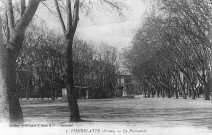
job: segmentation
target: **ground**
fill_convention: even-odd
[[[66,101],[61,99],[54,101],[46,99],[42,101],[43,100],[28,100],[30,101],[22,100],[21,103],[22,109],[24,114],[25,124],[43,124],[44,127],[39,129],[42,130],[48,123],[48,128],[50,128],[49,125],[54,126],[48,132],[56,133],[73,134],[93,134],[88,132],[87,130],[96,129],[100,129],[101,131],[95,134],[127,134],[174,134],[192,134],[190,135],[198,134],[203,135],[208,134],[212,135],[212,101],[207,101],[201,98],[202,99],[191,100],[193,99],[179,99],[171,98],[173,99],[163,98],[144,98],[140,96],[136,96],[136,98],[126,98],[104,99],[98,99],[78,100],[79,107],[81,116],[84,122],[76,123],[72,123],[68,122],[69,118],[68,105]],[[78,131],[73,129],[88,129],[85,131]]]

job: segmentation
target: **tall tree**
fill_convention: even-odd
[[[15,17],[13,9],[13,5],[12,0],[5,0],[4,2],[6,9],[6,14],[5,12],[6,20],[6,42],[5,46],[1,41],[1,53],[0,57],[1,61],[1,67],[0,65],[1,75],[0,73],[1,81],[3,82],[0,89],[1,93],[0,99],[1,109],[0,116],[2,120],[3,121],[7,121],[11,123],[22,123],[24,122],[21,108],[18,95],[16,91],[16,60],[21,49],[24,38],[24,34],[26,29],[28,25],[32,19],[36,11],[41,0],[29,0],[27,7],[26,5],[26,1],[24,0],[20,0],[21,5],[20,3],[21,8],[20,17],[21,18],[16,21],[15,22]]]
[[[76,0],[74,3],[74,10],[72,11],[71,1],[70,0],[66,0],[67,21],[67,26],[66,26],[62,17],[61,11],[60,11],[58,2],[56,1],[58,0],[54,0],[54,1],[57,11],[62,28],[65,39],[66,49],[66,74],[65,76],[66,80],[66,85],[68,93],[68,103],[70,114],[70,121],[79,121],[81,120],[78,107],[77,100],[74,83],[73,72],[73,66],[72,47],[74,35],[75,34],[79,18],[79,0]],[[72,13],[73,11],[73,15]]]
[[[79,11],[80,7],[85,7],[89,9],[92,7],[93,2],[89,0],[90,1],[87,1],[90,5],[85,6],[85,4],[79,0],[66,0],[66,4],[62,4],[67,6],[64,8],[66,12],[67,17],[66,18],[66,24],[65,24],[60,8],[61,6],[57,0],[54,0],[54,2],[58,15],[62,28],[65,40],[66,48],[66,77],[65,77],[67,89],[68,91],[68,102],[70,114],[70,121],[79,121],[81,120],[78,107],[77,100],[74,83],[73,72],[73,63],[72,48],[73,40],[77,27],[79,19]],[[111,1],[113,0],[100,0],[100,4],[105,3],[109,5],[109,6],[113,8],[121,14],[122,7],[119,7],[120,4],[121,6],[121,2],[116,1],[118,0]],[[73,7],[72,5],[73,3]]]

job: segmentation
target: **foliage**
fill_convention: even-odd
[[[34,82],[32,87],[38,86],[40,89],[40,93],[43,89],[53,99],[55,99],[59,90],[61,94],[61,88],[66,87],[64,81],[66,63],[65,62],[65,47],[63,37],[59,35],[55,34],[47,29],[38,26],[34,23],[32,23],[29,28],[26,34],[26,38],[22,50],[19,54],[17,61],[17,65],[16,69],[18,74],[17,81],[18,85],[23,89],[28,89],[32,94],[33,89],[29,87],[29,81],[25,81],[30,79]],[[114,89],[116,72],[115,68],[117,59],[117,52],[115,48],[106,44],[99,50],[91,43],[83,41],[79,39],[75,38],[73,45],[73,56],[74,78],[74,82],[75,86],[80,87],[98,87],[107,91],[112,94]],[[48,84],[48,89],[43,87]],[[22,72],[27,72],[25,76]],[[18,90],[20,91],[20,87]]]
[[[126,67],[139,79],[143,85],[143,89],[145,93],[150,93],[154,96],[155,93],[160,94],[164,97],[164,92],[169,97],[175,94],[178,99],[178,94],[183,95],[185,99],[187,94],[194,99],[204,93],[205,99],[210,100],[209,95],[211,90],[210,86],[211,70],[211,53],[212,49],[211,34],[211,6],[212,8],[211,1],[204,1],[192,0],[188,1],[178,0],[179,1],[171,0],[162,0],[159,8],[150,13],[142,27],[139,28],[132,42],[132,46],[123,52]]]

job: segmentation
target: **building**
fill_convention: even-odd
[[[136,79],[131,75],[127,75],[119,74],[121,75],[117,75],[116,78],[116,88],[115,93],[116,97],[134,97],[137,92],[140,88],[140,86]]]

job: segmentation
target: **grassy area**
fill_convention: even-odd
[[[139,123],[144,124],[149,126],[170,127],[186,125],[193,126],[198,126],[206,127],[212,130],[212,102],[200,99],[194,100],[186,99],[188,100],[178,99],[172,99],[150,98],[139,98],[141,97],[133,99],[122,98],[110,99],[99,99],[79,100],[78,102],[81,115],[82,119],[88,122],[110,122],[133,123]],[[27,123],[46,123],[63,124],[68,123],[69,117],[68,105],[66,100],[60,99],[54,101],[50,100],[36,100],[25,101],[27,100],[22,100],[21,103],[26,124]]]
[[[47,126],[47,127],[35,128],[28,127],[22,128],[16,128],[5,130],[7,134],[33,134],[38,135],[45,134],[43,135],[50,134],[76,135],[83,134],[93,135],[106,134],[104,135],[112,134],[121,135],[125,134],[136,135],[197,135],[212,135],[212,101],[207,101],[203,99],[198,99],[194,100],[190,99],[182,100],[184,99],[152,98],[145,98],[138,96],[135,98],[126,98],[104,99],[98,99],[78,100],[81,117],[84,121],[83,122],[75,123],[69,122],[69,115],[68,104],[66,100],[60,99],[53,101],[49,99],[41,100],[39,99],[21,100],[21,104],[26,124],[34,125],[34,124]],[[93,133],[79,133],[78,130],[92,130],[97,128],[101,132]],[[49,124],[53,124],[55,126],[48,126]]]

